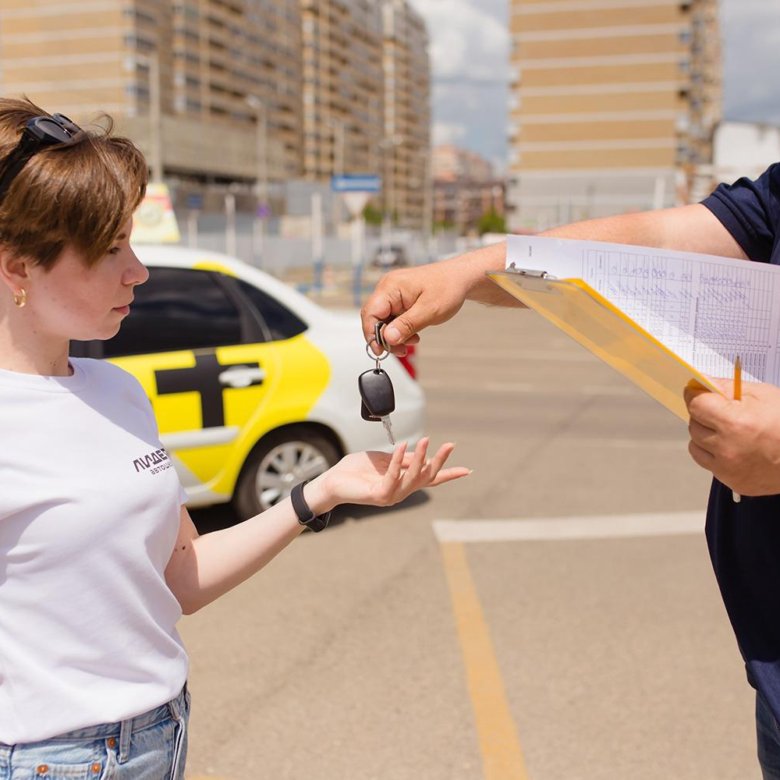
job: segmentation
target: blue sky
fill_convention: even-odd
[[[508,42],[508,0],[411,0],[412,5],[427,20],[431,44],[430,49],[433,73],[434,142],[453,142],[482,154],[500,167],[504,165],[506,153]],[[762,122],[780,125],[780,2],[776,0],[721,0],[721,32],[724,60],[724,115],[726,119]]]

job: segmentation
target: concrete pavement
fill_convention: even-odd
[[[476,469],[468,479],[411,498],[403,507],[381,511],[347,509],[327,532],[302,537],[257,577],[181,625],[192,656],[193,716],[188,777],[344,780],[571,780],[657,780],[747,780],[760,777],[753,753],[752,698],[712,575],[697,517],[703,518],[709,479],[686,456],[686,426],[530,312],[467,305],[454,321],[424,334],[419,356],[421,380],[429,396],[429,430],[435,443],[449,438],[459,443],[453,460]],[[455,521],[455,529],[472,529],[472,537],[442,537],[440,521]]]

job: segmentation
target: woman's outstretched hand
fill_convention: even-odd
[[[315,512],[322,513],[328,511],[337,505],[346,503],[379,506],[389,506],[400,502],[417,490],[436,486],[468,475],[472,471],[463,467],[443,467],[456,445],[449,443],[443,444],[431,458],[426,457],[429,440],[426,436],[418,442],[413,452],[407,452],[407,444],[398,444],[392,454],[375,451],[348,454],[329,470],[311,482],[306,488],[306,499]]]

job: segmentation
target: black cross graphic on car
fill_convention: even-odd
[[[224,365],[220,363],[214,353],[195,354],[195,366],[190,368],[170,369],[155,371],[155,375],[158,395],[162,395],[195,391],[200,393],[203,429],[225,426],[223,387],[242,388],[263,384],[265,373],[257,362]]]

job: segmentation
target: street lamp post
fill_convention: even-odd
[[[382,249],[388,247],[392,242],[392,228],[393,212],[395,208],[395,194],[396,178],[394,173],[395,161],[395,148],[404,143],[404,137],[398,134],[394,134],[381,140],[378,144],[383,154],[384,180],[382,185],[385,192],[384,199],[384,212],[381,230],[380,244]]]
[[[149,149],[151,173],[151,181],[155,183],[163,183],[163,155],[161,95],[161,82],[158,52],[146,54],[134,52],[133,56],[136,62],[148,67],[149,99]]]
[[[345,124],[344,120],[336,118],[330,118],[326,121],[333,129],[333,176],[342,176],[345,172]],[[340,197],[337,195],[333,199],[333,211],[332,216],[335,224],[337,228],[341,221],[342,210]]]
[[[268,206],[268,174],[267,143],[268,139],[267,112],[264,102],[255,95],[246,96],[246,103],[254,110],[256,123],[255,144],[256,168],[255,178],[256,208],[253,226],[254,253],[259,266],[264,250],[264,220]]]

